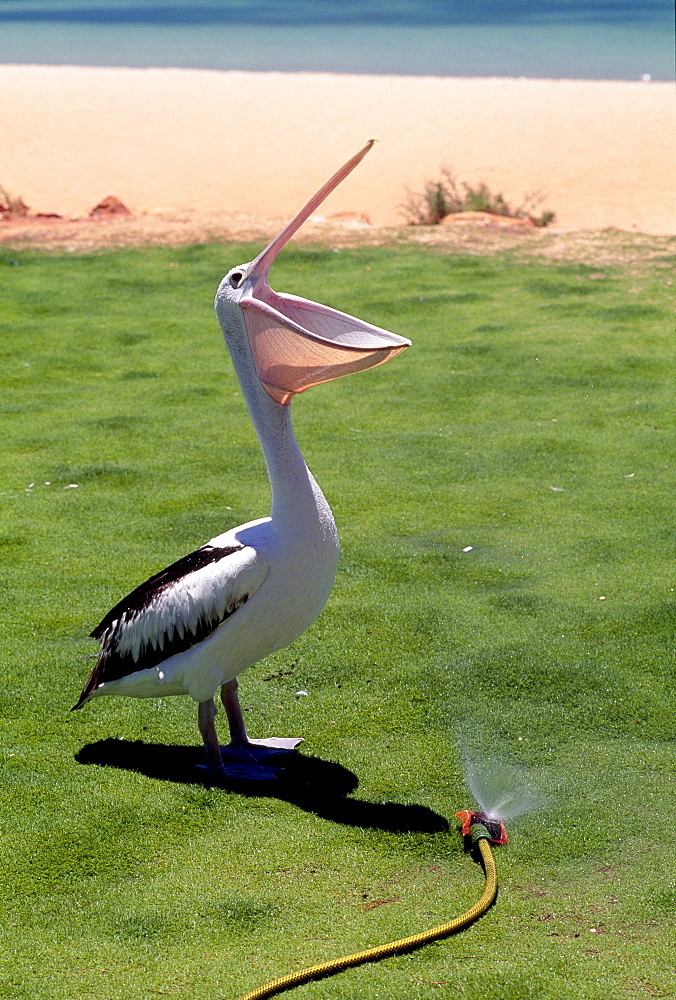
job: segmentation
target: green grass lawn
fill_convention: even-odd
[[[497,1000],[612,1000],[675,995],[667,941],[676,906],[674,815],[675,730],[674,669],[674,344],[667,271],[442,254],[433,250],[288,248],[274,269],[273,286],[334,305],[411,338],[415,346],[382,368],[317,388],[293,403],[298,440],[337,517],[343,550],[336,586],[322,617],[299,641],[242,676],[242,700],[252,735],[304,735],[302,758],[275,787],[206,788],[190,765],[200,757],[195,705],[187,700],[102,699],[71,715],[97,646],[86,635],[113,603],[152,573],[229,527],[268,512],[269,496],[263,462],[211,306],[222,273],[256,253],[251,246],[198,246],[51,256],[30,251],[0,251],[0,712],[2,716],[1,997],[41,1000],[225,1000],[298,967],[421,930],[460,913],[481,894],[482,872],[464,852],[453,813],[474,803],[464,776],[465,764],[508,766],[543,804],[509,823],[510,844],[498,851],[498,904],[470,931],[419,951],[298,988],[296,1000],[487,996]]]

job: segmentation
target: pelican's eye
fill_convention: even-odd
[[[231,287],[235,288],[239,288],[244,280],[245,276],[244,272],[239,270],[235,270],[230,274],[229,279]]]

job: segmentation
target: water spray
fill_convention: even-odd
[[[473,923],[491,907],[497,897],[498,887],[495,861],[491,847],[507,844],[507,835],[503,821],[484,812],[467,809],[455,814],[462,822],[461,831],[465,839],[465,846],[475,859],[482,865],[485,876],[485,888],[479,900],[466,912],[444,923],[417,934],[324,962],[294,972],[256,988],[241,996],[238,1000],[264,1000],[310,981],[328,977],[349,968],[415,950],[431,942],[447,937],[464,929]]]

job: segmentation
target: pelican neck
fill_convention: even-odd
[[[233,363],[251,419],[263,453],[272,494],[271,516],[273,521],[280,526],[291,521],[297,526],[309,518],[316,517],[318,506],[326,503],[304,460],[294,434],[291,416],[291,404],[281,404],[270,397],[258,378],[246,338],[244,343],[238,342],[237,347],[229,345]]]

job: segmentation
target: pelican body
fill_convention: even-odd
[[[275,768],[261,761],[296,748],[299,738],[249,739],[237,696],[238,675],[273,651],[288,646],[314,622],[330,595],[338,563],[339,543],[335,522],[328,503],[306,465],[293,434],[289,404],[294,395],[317,384],[383,363],[411,344],[408,340],[318,303],[272,291],[267,276],[277,254],[322,201],[352,171],[373,145],[373,140],[336,172],[255,260],[232,269],[221,282],[215,298],[216,313],[264,456],[272,493],[271,515],[225,532],[140,585],[113,608],[90,634],[102,644],[98,660],[75,708],[101,695],[144,697],[188,695],[198,702],[198,721],[211,773],[270,779]],[[216,731],[214,696],[219,689],[230,727],[230,744],[220,747]]]

